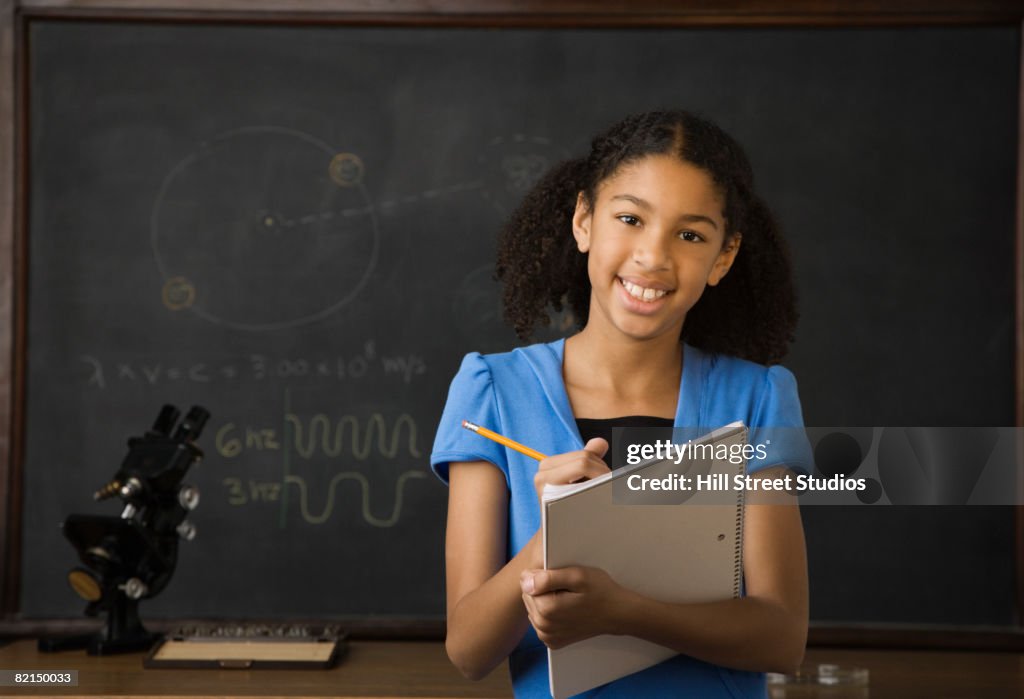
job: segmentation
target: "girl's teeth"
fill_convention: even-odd
[[[622,279],[622,284],[629,294],[635,298],[649,302],[665,295],[667,292],[663,290],[659,290],[644,288]]]

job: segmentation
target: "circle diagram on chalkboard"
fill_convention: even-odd
[[[357,154],[338,151],[311,135],[282,127],[258,126],[233,130],[202,144],[173,167],[160,187],[151,216],[151,241],[156,263],[163,279],[162,302],[170,311],[188,310],[210,321],[237,329],[257,331],[288,328],[320,320],[351,302],[366,285],[376,265],[379,236],[375,210],[363,183],[365,164]]]
[[[484,177],[483,196],[489,200],[502,218],[508,216],[534,184],[554,165],[568,158],[569,154],[565,148],[545,137],[515,134],[510,136],[495,137],[487,144],[479,158]]]

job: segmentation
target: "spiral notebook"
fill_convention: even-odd
[[[737,454],[747,442],[747,428],[741,423],[732,423],[689,443],[713,446],[677,463],[675,459],[654,459],[623,467],[595,479],[576,484],[544,487],[542,517],[545,569],[582,565],[603,568],[617,583],[652,598],[674,603],[698,603],[740,597],[742,580],[743,489],[732,488],[733,476],[745,474],[746,460],[715,458],[714,454]],[[646,668],[677,654],[671,649],[631,636],[601,635],[548,652],[550,689],[554,699],[563,699]],[[629,476],[662,479],[683,475],[690,479],[690,490],[636,491],[627,488]],[[698,475],[709,488],[697,489]]]

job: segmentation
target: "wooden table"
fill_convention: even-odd
[[[1015,653],[943,651],[867,650],[849,650],[829,648],[810,648],[806,652],[805,666],[828,662],[849,667],[863,667],[869,670],[868,688],[818,688],[812,692],[796,687],[785,688],[784,692],[771,691],[771,699],[798,699],[806,697],[834,699],[1024,699],[1024,654]]]
[[[34,641],[22,640],[0,648],[0,670],[79,670],[78,688],[0,688],[0,696],[62,696],[279,697],[509,697],[511,690],[504,665],[486,679],[476,683],[463,679],[448,662],[442,642],[417,642],[352,641],[347,655],[335,669],[324,671],[280,670],[158,670],[142,668],[142,654],[100,657],[88,656],[82,651],[53,654],[38,654]],[[830,663],[868,668],[870,675],[868,688],[772,688],[772,699],[814,698],[837,699],[904,699],[941,697],[947,699],[1004,699],[1024,696],[1024,654],[976,652],[813,649],[807,650],[807,664]]]
[[[326,670],[210,670],[146,669],[142,667],[143,653],[99,657],[87,655],[84,650],[50,654],[37,652],[35,641],[22,640],[0,649],[0,670],[78,670],[79,684],[78,688],[0,688],[0,696],[115,696],[221,697],[225,696],[280,697],[509,697],[512,691],[504,665],[481,682],[472,682],[462,677],[447,658],[443,643],[429,642],[354,641],[349,643],[347,653],[334,669]]]

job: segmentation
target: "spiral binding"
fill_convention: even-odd
[[[743,573],[742,558],[743,525],[744,519],[745,488],[737,488],[737,506],[734,543],[734,574],[733,597],[738,599],[741,595],[742,577]],[[745,472],[745,462],[738,465],[738,475],[742,476]],[[747,438],[745,433],[744,438],[745,443]]]

